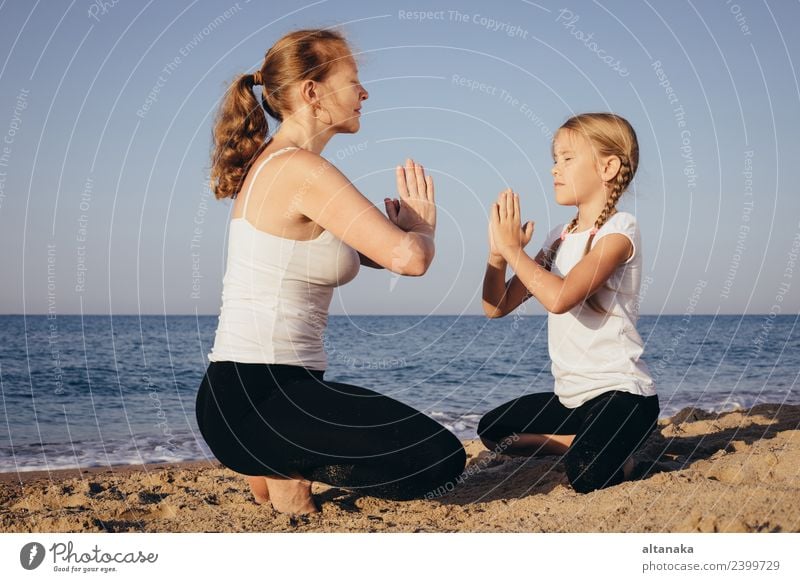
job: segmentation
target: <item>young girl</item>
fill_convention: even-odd
[[[616,210],[617,202],[632,180],[638,165],[638,144],[634,130],[626,120],[611,113],[590,113],[573,116],[557,131],[553,144],[555,202],[578,207],[578,213],[569,223],[552,229],[534,260],[523,251],[533,233],[533,221],[521,227],[518,195],[506,189],[491,208],[490,251],[483,289],[483,307],[489,318],[506,316],[532,295],[548,310],[548,342],[556,390],[517,397],[486,414],[479,423],[478,434],[490,450],[502,442],[507,454],[563,454],[569,483],[578,492],[583,493],[614,485],[630,477],[634,469],[633,453],[654,430],[660,409],[653,381],[642,358],[643,342],[636,329],[642,262],[640,235],[634,215]],[[505,282],[506,267],[516,274]]]

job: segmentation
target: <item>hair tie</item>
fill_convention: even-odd
[[[598,229],[597,227],[593,227],[590,232],[590,236],[593,236],[597,233]]]
[[[252,74],[254,86],[258,86],[263,85],[263,81],[261,71],[259,70]]]

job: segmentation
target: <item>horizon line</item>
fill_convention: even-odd
[[[59,316],[74,316],[95,317],[99,316],[140,317],[186,317],[190,316],[205,317],[219,316],[219,313],[210,313],[206,314],[194,313],[85,313],[58,313],[54,314],[46,313],[0,313],[0,316],[41,316],[57,318]],[[492,319],[480,313],[457,313],[449,314],[445,313],[429,314],[409,314],[363,313],[355,314],[338,313],[329,315],[329,317],[458,317],[483,317],[487,319]],[[649,316],[714,316],[769,316],[773,313],[695,313],[690,314],[682,313],[640,313],[638,317]],[[798,317],[799,313],[776,313],[773,317]],[[548,313],[540,314],[516,314],[520,317],[546,317]]]

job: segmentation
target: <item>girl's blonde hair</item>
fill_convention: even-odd
[[[336,63],[351,55],[350,47],[342,33],[325,29],[309,29],[295,31],[284,35],[266,52],[262,66],[256,73],[239,75],[231,84],[218,111],[213,125],[212,136],[213,145],[210,186],[217,199],[235,198],[250,167],[267,143],[268,124],[265,112],[280,122],[290,110],[288,88],[298,81],[313,80],[321,83],[330,75]],[[253,89],[254,85],[263,85],[260,106]]]
[[[633,180],[639,161],[639,148],[635,131],[628,121],[622,117],[611,113],[584,113],[569,118],[557,131],[570,130],[584,137],[592,147],[596,157],[615,156],[621,161],[619,171],[609,184],[610,188],[606,204],[595,222],[594,228],[599,230],[616,211],[617,202]],[[559,236],[546,252],[546,267],[549,271],[562,240]],[[607,313],[598,300],[595,293],[584,301],[594,311],[601,314]],[[565,233],[573,232],[578,222],[577,214],[565,229]],[[591,232],[584,250],[583,257],[590,251],[595,234]]]

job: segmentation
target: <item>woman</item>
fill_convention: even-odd
[[[400,275],[422,276],[433,260],[436,217],[433,181],[412,159],[395,169],[400,200],[385,199],[387,218],[320,154],[329,140],[338,133],[358,132],[362,105],[369,95],[359,82],[355,61],[343,35],[327,30],[302,30],[285,35],[267,52],[259,72],[242,75],[234,82],[215,122],[212,185],[217,198],[234,198],[222,307],[210,362],[197,394],[197,423],[212,453],[226,466],[246,476],[257,503],[269,501],[278,512],[307,513],[318,511],[310,492],[314,480],[384,498],[407,499],[422,496],[455,479],[463,471],[467,457],[459,440],[438,423],[408,406],[367,389],[322,379],[327,364],[323,341],[333,289],[354,279],[361,265],[388,269]],[[266,113],[282,122],[269,140]],[[262,85],[260,106],[252,88]]]

